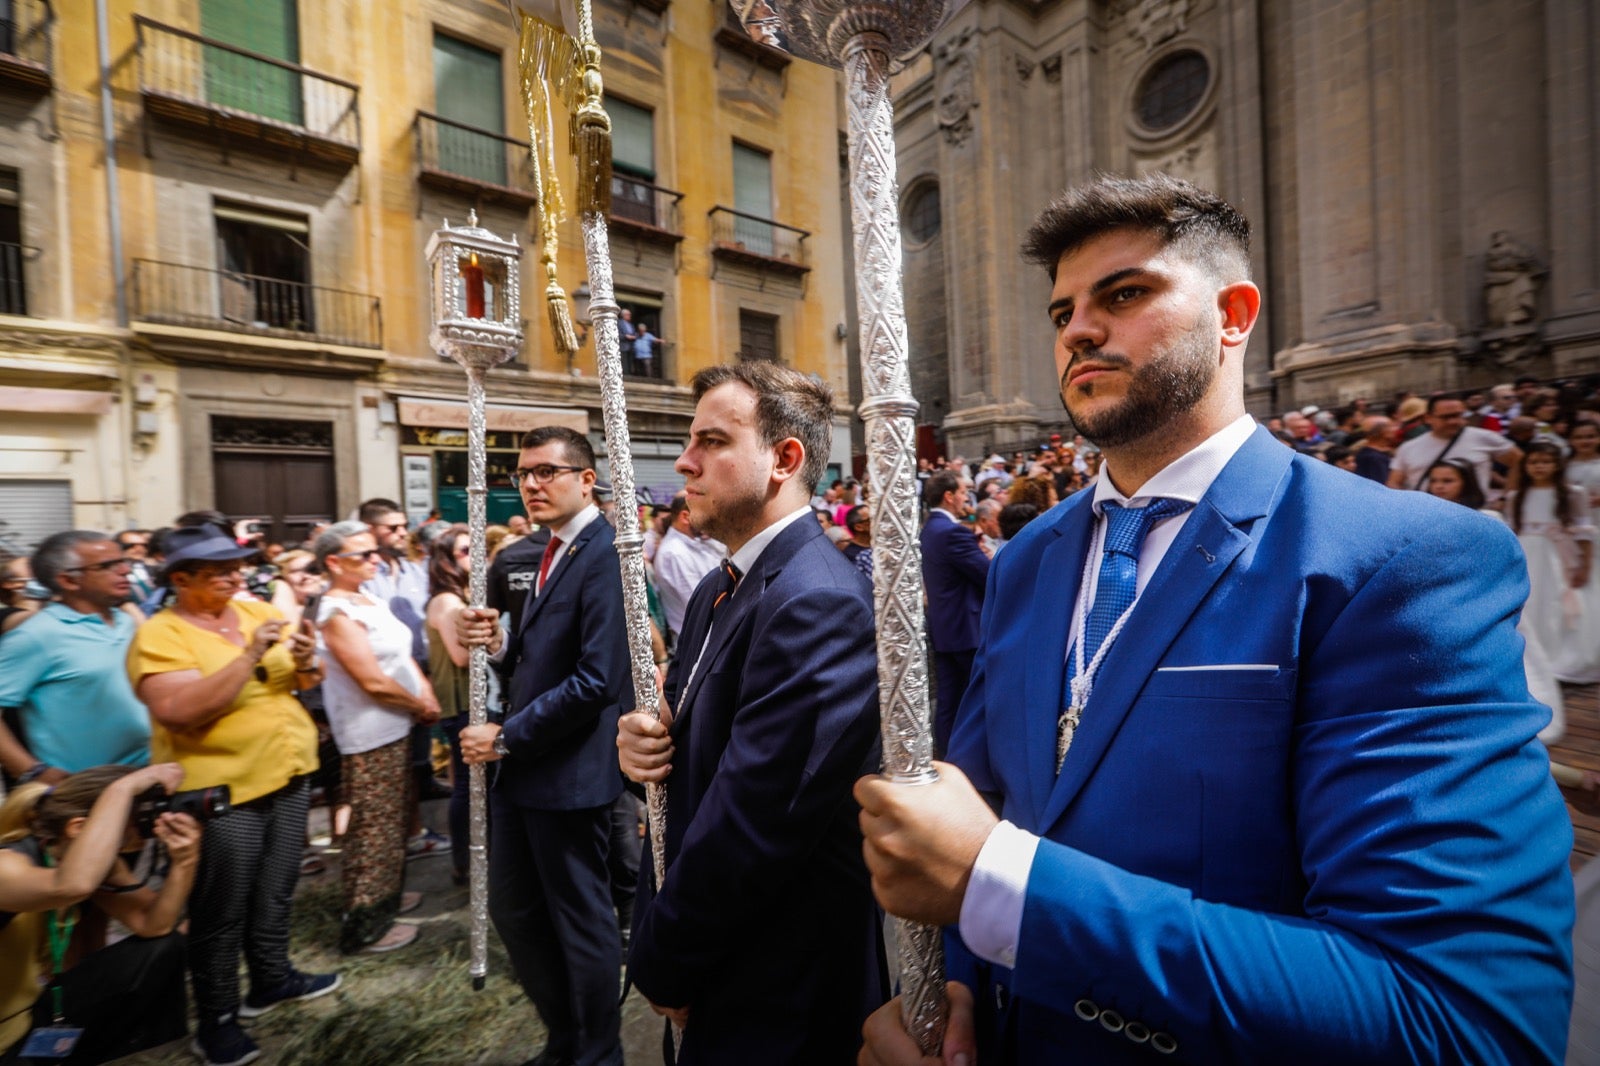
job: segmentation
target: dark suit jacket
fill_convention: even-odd
[[[878,769],[878,692],[871,588],[808,516],[800,518],[775,537],[718,612],[702,657],[719,570],[706,577],[687,606],[684,631],[667,683],[676,753],[669,778],[665,882],[653,896],[642,884],[630,959],[632,980],[652,1003],[691,1008],[680,1063],[853,1063],[863,1019],[888,996],[878,911],[871,895],[851,788],[858,776]],[[701,660],[685,695],[685,678],[698,655]]]
[[[1082,491],[1030,525],[998,556],[985,609],[983,637],[949,751],[979,790],[1003,796],[1005,819],[1042,837],[1030,871],[1014,969],[966,968],[954,937],[951,975],[981,981],[974,999],[1016,1043],[1007,1062],[1150,1063],[1155,1030],[1177,1042],[1171,1061],[1199,1063],[1559,1063],[1571,993],[1572,831],[1536,735],[1551,713],[1529,697],[1515,623],[1528,588],[1520,546],[1501,523],[1421,493],[1389,490],[1286,449],[1259,427],[1232,458],[1177,534],[1106,657],[1061,774],[1052,764],[1071,613],[1093,528],[1092,491]],[[1085,1001],[1122,1019],[1098,1020]]]
[[[928,603],[927,612],[930,642],[936,653],[970,651],[978,646],[979,622],[990,561],[983,553],[971,528],[951,520],[943,513],[932,513],[924,525],[920,537],[923,573]]]
[[[504,760],[495,787],[517,806],[546,810],[575,810],[612,803],[623,789],[615,745],[622,693],[631,689],[620,574],[612,527],[601,517],[588,524],[569,547],[539,596],[529,598],[511,635],[507,659],[511,680],[504,734],[510,755]]]

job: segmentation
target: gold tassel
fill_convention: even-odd
[[[559,226],[567,212],[558,178],[552,141],[554,135],[547,79],[564,102],[571,96],[579,68],[577,42],[557,27],[527,15],[522,19],[519,64],[524,103],[530,131],[530,162],[538,195],[538,213],[542,252],[541,259],[546,275],[545,295],[555,348],[569,365],[580,347],[566,295],[557,278],[556,261],[559,249]]]
[[[545,292],[555,346],[565,360],[570,361],[577,354],[579,343],[565,292],[558,283],[554,262],[546,261],[547,284]]]
[[[582,102],[573,115],[573,150],[578,162],[578,210],[582,213],[608,214],[610,209],[612,164],[611,124],[603,105],[603,85],[600,70],[600,50],[595,44],[584,44],[584,68],[582,76]]]

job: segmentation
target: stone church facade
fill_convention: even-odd
[[[1168,171],[1216,190],[1245,211],[1255,225],[1254,272],[1266,295],[1265,312],[1246,353],[1247,400],[1255,413],[1484,385],[1530,373],[1546,379],[1600,373],[1600,9],[1582,0],[973,0],[896,78],[894,85],[914,391],[922,405],[923,439],[965,456],[1031,444],[1067,426],[1054,382],[1045,277],[1016,254],[1021,232],[1051,195],[1098,172]]]

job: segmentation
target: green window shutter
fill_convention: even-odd
[[[621,100],[607,98],[606,108],[612,123],[612,146],[614,167],[634,176],[653,183],[656,176],[653,147],[653,112]]]
[[[437,159],[442,170],[476,180],[501,185],[508,184],[506,143],[477,130],[503,135],[505,126],[500,55],[445,35],[434,34],[435,112],[440,118],[473,127],[472,131],[442,123],[438,125]]]
[[[735,239],[751,251],[768,255],[773,253],[774,239],[772,225],[753,219],[771,219],[773,214],[771,160],[768,153],[736,143],[733,146],[733,159],[735,207],[743,215],[734,219]]]
[[[212,45],[204,45],[203,53],[207,99],[215,104],[297,126],[304,125],[300,74]],[[209,39],[292,63],[299,63],[297,0],[201,0],[201,33]]]

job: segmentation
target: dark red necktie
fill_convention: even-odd
[[[542,591],[553,562],[562,546],[560,538],[552,535],[542,557],[538,582],[538,591]]]

